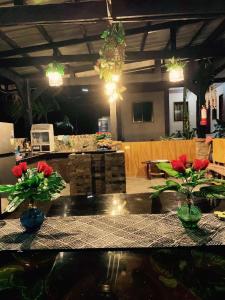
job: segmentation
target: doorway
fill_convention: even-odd
[[[224,98],[222,93],[219,97],[219,119],[225,121],[224,106]]]

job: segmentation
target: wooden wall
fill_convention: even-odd
[[[214,139],[213,142],[213,160],[214,162],[225,163],[225,139]]]
[[[161,141],[139,142],[126,142],[122,143],[121,151],[122,149],[125,153],[126,171],[126,176],[130,177],[134,176],[135,177],[142,177],[146,176],[145,165],[141,163],[148,160],[165,159],[172,160],[183,154],[187,154],[189,160],[193,160],[195,157],[195,140],[174,140],[172,141]]]

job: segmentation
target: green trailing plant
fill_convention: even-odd
[[[126,45],[125,40],[125,32],[122,23],[114,23],[106,30],[101,34],[101,39],[103,39],[103,45],[100,50],[99,53],[100,58],[98,59],[96,64],[94,68],[99,74],[100,79],[104,80],[106,84],[113,82],[117,84],[116,91],[119,98],[122,99],[121,94],[126,90],[125,87],[121,86],[118,79],[121,75],[124,64],[125,58],[125,49]]]
[[[60,63],[56,62],[58,61],[54,61],[49,64],[48,65],[46,69],[46,76],[48,77],[50,73],[56,72],[60,74],[62,77],[64,74],[64,65]]]
[[[171,57],[173,58],[169,59],[167,63],[165,64],[167,71],[171,71],[173,70],[182,68],[182,70],[185,66],[187,64],[179,59],[174,58],[176,57]]]
[[[171,135],[163,137],[162,135],[160,138],[160,140],[168,140],[181,139],[185,139],[189,140],[194,138],[195,136],[196,138],[196,128],[192,128],[192,130],[184,132],[181,132],[179,129],[176,133],[172,133]]]
[[[122,23],[115,23],[102,33],[101,37],[104,41],[103,45],[99,52],[100,58],[99,58],[95,67],[99,74],[100,78],[107,82],[112,80],[112,76],[115,74],[121,74],[124,63],[125,57],[125,46],[126,48],[125,39],[125,34]]]
[[[63,179],[57,172],[53,172],[53,169],[44,162],[39,162],[36,168],[27,168],[26,161],[18,165],[13,167],[12,170],[13,175],[17,178],[17,183],[13,185],[0,185],[0,194],[4,193],[8,194],[8,199],[9,203],[5,211],[10,212],[14,211],[20,204],[26,200],[29,200],[31,204],[37,201],[41,202],[54,200],[59,196],[61,191],[66,185]]]

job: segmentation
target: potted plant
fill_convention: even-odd
[[[165,66],[166,66],[166,68],[169,73],[169,80],[172,82],[178,82],[184,80],[184,75],[183,70],[184,72],[185,63],[180,60],[181,59],[176,59],[175,57],[171,57],[173,58],[169,59]]]
[[[0,185],[0,193],[4,193],[8,194],[8,199],[9,203],[5,211],[10,212],[14,211],[18,206],[26,200],[30,201],[29,202],[29,208],[21,215],[20,220],[23,227],[28,231],[34,231],[40,228],[44,220],[44,214],[41,210],[36,207],[37,202],[51,201],[59,196],[61,191],[66,185],[63,179],[57,172],[53,172],[53,169],[47,163],[39,161],[36,168],[28,168],[26,162],[22,162],[12,168],[12,173],[17,179],[17,183],[13,185]]]
[[[193,201],[194,197],[203,197],[207,199],[220,199],[225,198],[225,180],[213,178],[207,178],[206,175],[207,170],[206,169],[209,163],[208,159],[194,159],[192,166],[188,166],[187,161],[187,155],[182,155],[176,160],[174,160],[170,163],[164,163],[162,162],[157,164],[157,167],[165,172],[170,176],[179,179],[178,181],[172,180],[167,180],[164,185],[159,185],[151,187],[156,191],[151,195],[152,198],[156,198],[163,192],[167,190],[171,190],[180,193],[184,194],[186,197],[186,204],[180,206],[177,212],[178,216],[182,223],[184,227],[189,228],[195,228],[197,224],[201,217],[201,213],[199,209],[195,206]],[[200,189],[196,189],[199,185]]]
[[[109,99],[111,103],[118,98],[122,100],[123,99],[122,94],[126,89],[120,82],[120,78],[124,64],[125,58],[125,50],[126,46],[125,39],[125,34],[123,26],[121,22],[115,23],[109,26],[109,28],[104,31],[100,36],[103,40],[103,44],[99,52],[100,58],[96,61],[95,69],[99,75],[100,79],[105,80],[105,92]]]
[[[110,150],[112,147],[112,136],[110,132],[97,132],[96,135],[96,141],[98,149],[105,150]]]

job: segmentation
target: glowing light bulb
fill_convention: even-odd
[[[111,96],[110,94],[109,101],[110,103],[111,101],[111,103],[116,101],[119,97],[117,92],[114,92]]]
[[[113,82],[109,82],[105,84],[105,91],[106,95],[110,96],[115,92],[116,88],[116,84]]]
[[[183,68],[179,66],[177,66],[177,67],[170,70],[169,73],[169,78],[170,82],[176,82],[183,81],[184,79],[184,75]]]
[[[112,77],[112,81],[115,82],[119,82],[120,78],[120,75],[118,74],[113,74]]]
[[[58,72],[49,72],[47,76],[49,80],[49,86],[61,86],[63,83],[62,75]]]

